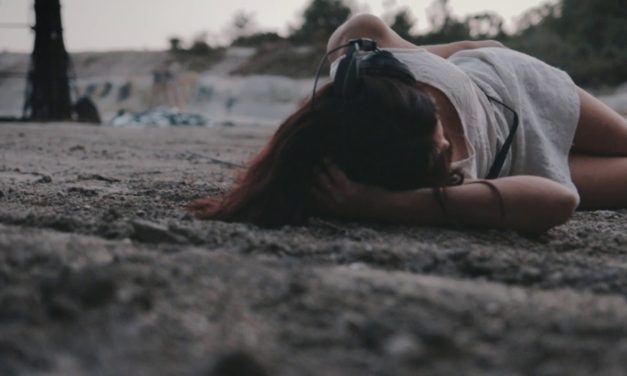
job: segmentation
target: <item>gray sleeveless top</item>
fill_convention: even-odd
[[[530,175],[546,177],[564,185],[576,192],[569,170],[568,157],[579,116],[579,99],[575,85],[567,74],[532,57],[506,48],[486,48],[460,51],[447,59],[442,58],[422,48],[388,48],[393,55],[408,66],[417,80],[436,88],[447,96],[457,111],[463,127],[469,148],[470,158],[453,162],[453,167],[461,168],[468,178],[485,178],[496,154],[507,137],[512,124],[513,115],[504,107],[489,100],[487,94],[507,104],[518,113],[520,122],[518,130],[499,176]],[[331,76],[333,77],[340,59],[331,65]]]

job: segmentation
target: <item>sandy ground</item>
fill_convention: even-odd
[[[310,226],[265,230],[246,225],[194,220],[183,209],[189,200],[227,188],[237,164],[246,160],[267,138],[271,129],[241,126],[197,129],[119,129],[68,124],[0,124],[0,375],[520,375],[625,375],[627,368],[627,211],[580,212],[568,223],[534,239],[511,232],[376,226],[313,220]]]

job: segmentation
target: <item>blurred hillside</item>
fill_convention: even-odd
[[[426,9],[431,28],[429,32],[421,34],[412,33],[416,23],[411,9],[404,8],[384,17],[388,24],[403,37],[417,44],[433,44],[464,40],[497,39],[510,47],[532,55],[569,72],[579,85],[590,87],[615,86],[627,81],[627,8],[624,0],[560,0],[531,9],[519,17],[513,32],[507,33],[504,29],[504,20],[499,14],[488,12],[459,18],[454,15],[447,0],[436,0]],[[277,34],[264,32],[244,34],[234,40],[233,46],[253,46],[258,48],[257,53],[236,73],[247,74],[280,74],[296,77],[308,77],[312,75],[325,48],[326,41],[334,29],[354,13],[350,6],[342,0],[312,0],[302,15],[302,26],[294,28],[288,37],[281,37]],[[242,15],[237,22],[243,31],[246,27],[247,19]]]
[[[301,23],[292,28],[288,36],[262,31],[250,32],[251,16],[243,12],[234,18],[236,36],[230,46],[212,46],[201,36],[187,42],[175,37],[171,38],[169,51],[127,51],[72,54],[73,67],[71,74],[74,99],[86,95],[98,106],[104,122],[108,123],[121,112],[139,112],[165,106],[204,115],[212,125],[250,122],[275,125],[292,111],[310,93],[313,75],[324,53],[329,35],[355,12],[344,0],[312,0],[302,15]],[[453,14],[447,0],[435,0],[426,10],[432,31],[420,34],[414,33],[416,22],[411,10],[404,8],[389,12],[382,18],[403,37],[417,44],[435,44],[459,40],[496,39],[511,47],[533,55],[569,72],[578,84],[592,91],[618,112],[627,117],[627,44],[624,37],[627,33],[627,16],[621,0],[565,0],[531,9],[520,17],[513,32],[505,32],[503,19],[495,13],[474,14],[461,19]],[[28,69],[29,55],[0,52],[0,85],[0,116],[21,117],[24,98],[25,73]]]
[[[109,123],[120,113],[138,113],[148,110],[171,108],[201,115],[207,119],[208,125],[253,124],[276,126],[279,121],[293,111],[296,104],[311,91],[311,79],[295,79],[281,76],[261,75],[231,75],[232,71],[246,64],[257,49],[250,47],[229,47],[205,54],[195,55],[186,53],[174,54],[168,52],[134,51],[88,52],[71,55],[73,63],[71,86],[74,99],[84,96],[89,97],[96,105],[104,122]],[[9,77],[0,77],[0,116],[21,117],[24,99],[25,78],[21,76]],[[0,72],[7,71],[23,72],[28,68],[29,54],[0,53]]]

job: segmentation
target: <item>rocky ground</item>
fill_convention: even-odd
[[[627,364],[627,211],[578,212],[570,222],[534,238],[503,231],[370,226],[315,220],[308,226],[266,230],[247,225],[194,220],[184,209],[189,200],[226,189],[236,171],[266,140],[272,129],[242,125],[191,129],[126,129],[66,124],[0,124],[0,375],[574,375],[625,375]]]

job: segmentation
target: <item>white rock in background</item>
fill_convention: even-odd
[[[178,76],[185,101],[176,104],[183,112],[196,114],[206,119],[210,119],[212,124],[254,124],[276,127],[299,106],[302,100],[311,94],[313,79],[293,79],[281,76],[260,75],[246,76],[231,76],[230,72],[246,61],[256,50],[252,48],[231,48],[226,51],[225,59],[203,73],[181,72]],[[124,123],[137,123],[119,115],[121,110],[127,113],[142,113],[155,105],[152,100],[154,95],[152,71],[168,58],[165,52],[122,51],[118,52],[72,54],[78,79],[73,82],[80,96],[93,90],[90,96],[96,105],[105,124],[120,126]],[[21,116],[26,82],[24,78],[10,78],[0,81],[0,114],[6,116]],[[627,118],[627,82],[610,94],[601,94],[598,98]],[[27,71],[28,54],[1,53],[0,71]],[[154,124],[165,125],[171,122],[158,117],[153,119]],[[328,77],[323,77],[319,85],[323,86]],[[121,95],[126,90],[128,95]]]
[[[110,121],[110,124],[116,127],[143,126],[169,127],[170,126],[203,126],[208,125],[208,120],[201,115],[181,111],[175,108],[161,107],[140,112],[121,112]]]

